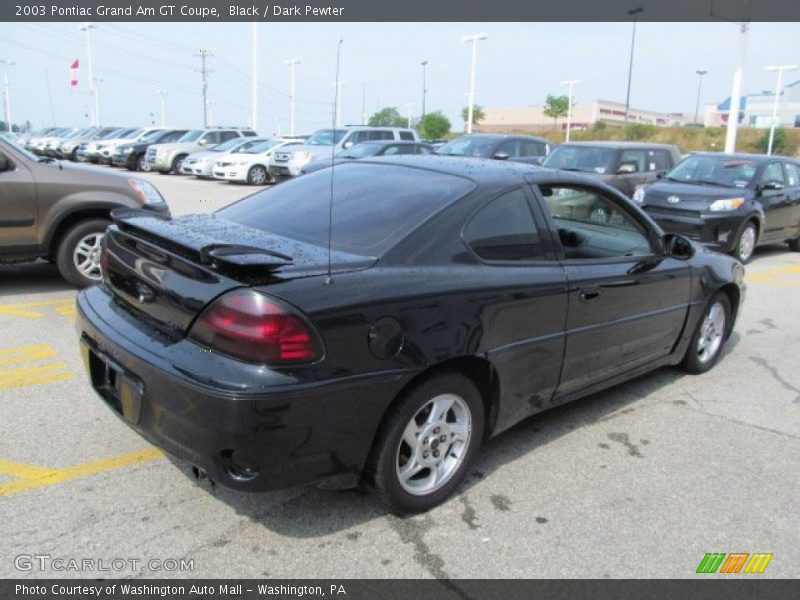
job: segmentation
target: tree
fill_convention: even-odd
[[[450,131],[451,123],[447,117],[440,111],[428,113],[420,120],[419,127],[419,131],[422,138],[427,139],[440,139]]]
[[[557,123],[557,119],[560,117],[566,116],[569,109],[569,98],[565,95],[557,96],[550,94],[548,94],[545,101],[545,107],[543,111],[544,114],[554,119],[554,127]]]
[[[396,107],[385,107],[372,115],[367,123],[371,126],[380,126],[403,127],[407,126],[407,118],[402,116]]]
[[[475,104],[473,107],[473,115],[472,124],[476,125],[486,117],[484,109],[482,106]],[[468,121],[469,106],[462,108],[461,116],[464,122]]]

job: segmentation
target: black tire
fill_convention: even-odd
[[[703,373],[711,369],[717,362],[722,352],[723,347],[731,328],[731,306],[729,297],[723,291],[715,295],[708,304],[697,324],[682,364],[686,371],[693,374]],[[713,331],[706,328],[706,322],[713,310],[721,310],[724,320],[723,325],[714,324]],[[710,343],[710,338],[719,335],[719,342],[713,351],[706,345]],[[704,352],[704,348],[708,348],[708,352]]]
[[[145,153],[140,153],[135,157],[134,166],[131,170],[137,171],[141,171],[143,172],[151,170],[146,166],[147,162]]]
[[[70,228],[61,239],[55,252],[56,264],[62,276],[70,283],[80,289],[99,282],[99,266],[91,271],[91,276],[87,275],[86,271],[80,271],[78,265],[79,259],[76,254],[78,244],[87,237],[97,236],[101,238],[109,224],[110,220],[94,218],[81,221]],[[97,277],[93,276],[96,272]]]
[[[752,258],[758,238],[758,231],[755,222],[749,220],[745,225],[737,238],[732,254],[736,258],[744,265]],[[747,242],[748,236],[752,236],[752,246]]]
[[[249,170],[247,176],[247,184],[252,185],[266,185],[269,181],[269,172],[263,165],[254,165]]]
[[[180,174],[180,169],[182,165],[183,161],[187,155],[179,155],[175,157],[172,163],[171,171],[170,172],[174,174]]]
[[[433,376],[408,389],[389,410],[382,423],[365,473],[367,485],[373,487],[380,499],[395,513],[400,515],[425,511],[443,502],[460,484],[480,446],[484,430],[484,406],[480,393],[472,381],[459,373],[449,372]],[[424,461],[438,461],[446,475],[428,492],[424,491],[424,482],[434,475],[435,469],[420,465]],[[432,423],[425,421],[431,414],[425,412],[434,401],[445,402],[452,399],[453,403],[444,413],[444,418]],[[400,469],[413,460],[412,467],[420,466],[404,485],[400,479]],[[404,440],[404,433],[413,423],[418,434],[413,436],[418,452],[414,452]],[[467,434],[460,445],[455,429],[460,423]],[[408,491],[407,486],[419,486],[415,493]]]
[[[788,245],[790,251],[795,252],[800,252],[800,237],[798,238],[791,239],[787,241]]]

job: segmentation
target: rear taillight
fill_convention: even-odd
[[[188,337],[195,342],[208,348],[246,361],[276,365],[313,362],[322,357],[321,345],[310,324],[293,309],[281,302],[252,290],[237,290],[222,296],[205,309],[190,330]]]

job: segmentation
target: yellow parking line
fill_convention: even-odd
[[[4,304],[0,305],[0,315],[18,316],[32,318],[41,318],[45,313],[34,310],[27,310],[31,308],[51,306],[60,307],[74,303],[74,297],[65,297],[56,299],[31,302]]]
[[[147,461],[163,456],[162,452],[156,448],[152,447],[144,449],[60,469],[51,469],[39,466],[0,460],[0,473],[19,478],[10,482],[0,483],[0,496],[5,496],[33,489],[38,487],[50,485]]]
[[[54,361],[36,365],[36,362],[54,358],[58,355],[51,345],[44,343],[0,349],[0,391],[8,389],[72,378],[74,374],[63,361]],[[35,363],[31,365],[23,365],[19,363]]]
[[[50,344],[42,343],[40,344],[32,344],[23,346],[0,349],[0,365],[12,364],[21,362],[32,361],[53,357],[57,354]]]
[[[755,272],[748,273],[746,277],[746,282],[762,282],[789,285],[798,283],[796,278],[791,277],[787,278],[779,276],[787,275],[791,275],[800,273],[800,265],[787,265],[789,266],[775,267]]]

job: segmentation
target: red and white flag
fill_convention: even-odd
[[[71,88],[75,88],[78,84],[78,75],[79,61],[77,58],[70,66],[70,82]]]

